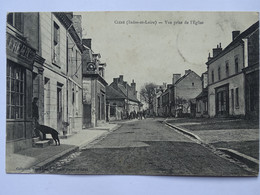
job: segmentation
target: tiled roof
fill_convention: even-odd
[[[111,86],[107,86],[106,89],[106,95],[107,99],[125,99],[126,97],[121,93],[112,87]]]
[[[131,87],[127,84],[128,91],[122,84],[118,84],[118,88],[119,88],[122,94],[125,94],[123,95],[127,98],[128,96],[128,99],[132,101],[139,102],[139,100],[135,97],[133,93],[130,89]]]

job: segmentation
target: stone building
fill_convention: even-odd
[[[41,54],[45,61],[43,65],[44,87],[44,124],[58,130],[62,135],[62,132],[71,134],[75,131],[82,129],[81,123],[82,117],[82,103],[81,99],[82,95],[82,75],[81,56],[82,50],[81,41],[73,25],[72,19],[73,17],[73,13],[59,13],[41,12],[39,15],[40,28],[39,26],[40,38],[40,46]],[[69,126],[65,125],[69,123]]]
[[[39,65],[40,73],[42,73],[41,64],[44,60],[39,55],[38,36],[26,37],[30,34],[34,32],[26,27],[31,25],[30,21],[24,19],[28,16],[23,13],[7,13],[6,34],[6,54],[7,58],[6,65],[6,153],[15,152],[32,146],[32,133],[33,129],[32,124],[32,108],[33,86],[33,72],[39,70],[35,66]]]
[[[83,77],[83,128],[95,127],[102,123],[106,122],[106,89],[107,83],[105,80],[105,71],[106,63],[101,63],[100,59],[101,55],[98,53],[94,53],[91,48],[91,39],[83,39],[82,41],[84,49],[83,50],[82,62],[83,66],[83,73],[82,71]]]
[[[161,108],[164,116],[174,116],[176,117],[186,115],[190,115],[191,112],[190,107],[190,100],[193,99],[200,94],[202,89],[201,84],[201,79],[199,75],[198,75],[193,71],[189,69],[190,70],[185,70],[185,73],[182,77],[181,74],[173,74],[172,84],[168,84],[166,90],[162,93],[161,98],[162,103]]]
[[[113,119],[117,120],[124,119],[128,116],[127,115],[134,111],[137,112],[141,110],[141,103],[138,99],[137,97],[136,84],[133,80],[130,86],[126,81],[123,80],[123,75],[120,75],[119,78],[114,78],[112,83],[108,86],[107,87],[107,104],[109,105],[110,109],[109,118],[113,120]]]
[[[258,99],[259,95],[258,82],[259,50],[258,46],[259,38],[258,36],[259,32],[259,22],[257,22],[241,33],[238,31],[232,31],[232,41],[226,48],[222,49],[221,44],[213,49],[213,57],[208,57],[207,67],[208,71],[208,112],[210,117],[219,116],[245,116],[246,112],[250,112],[250,110],[255,110],[255,113],[258,113],[259,102]],[[252,86],[250,90],[250,85]]]

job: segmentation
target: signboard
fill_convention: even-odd
[[[27,44],[23,42],[17,38],[7,33],[6,46],[7,50],[28,61],[29,61],[31,65],[34,61],[35,56],[36,54],[35,50],[26,45]]]

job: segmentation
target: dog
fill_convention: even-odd
[[[43,135],[43,140],[47,139],[46,138],[46,134],[51,134],[52,137],[55,142],[55,143],[57,147],[57,141],[59,146],[60,145],[60,141],[58,135],[59,133],[54,129],[50,127],[43,125],[37,125],[37,127],[36,127]]]

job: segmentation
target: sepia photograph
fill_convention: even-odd
[[[6,165],[6,173],[37,174],[126,175],[178,176],[258,177],[259,172],[259,12],[253,12],[126,11],[76,12],[7,12],[6,17]]]

